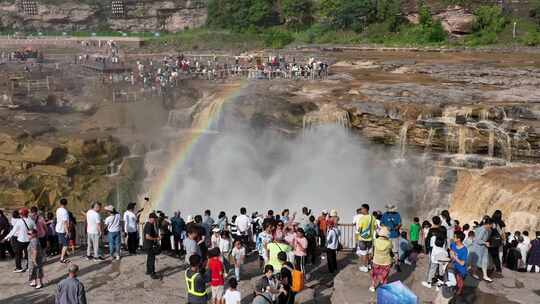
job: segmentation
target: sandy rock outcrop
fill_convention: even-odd
[[[443,28],[449,33],[459,35],[472,33],[473,29],[473,25],[475,21],[475,15],[469,12],[463,8],[459,6],[449,7],[444,11],[434,16],[433,18],[441,21]]]
[[[508,231],[523,230],[534,231],[540,229],[540,165],[533,166],[523,166],[492,168],[481,171],[459,171],[450,207],[450,211],[453,216],[460,219],[464,223],[472,223],[472,221],[481,219],[485,215],[491,215],[496,210],[502,210]]]

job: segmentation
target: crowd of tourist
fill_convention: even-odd
[[[199,215],[183,217],[179,210],[170,219],[161,211],[149,213],[141,231],[139,231],[141,210],[135,211],[135,203],[130,203],[122,216],[113,206],[105,206],[106,218],[102,219],[102,205],[96,201],[84,214],[86,227],[86,260],[105,260],[103,240],[106,234],[110,258],[120,260],[122,243],[130,256],[141,250],[146,253],[146,274],[153,279],[159,279],[155,267],[156,256],[165,253],[179,258],[186,267],[185,275],[188,303],[238,304],[242,298],[238,286],[239,281],[247,279],[243,269],[247,259],[256,257],[262,278],[257,281],[253,303],[294,303],[295,294],[301,290],[310,270],[326,259],[329,274],[338,271],[337,258],[342,242],[341,231],[338,227],[340,220],[336,210],[324,210],[317,215],[306,206],[298,213],[286,209],[279,213],[269,210],[263,214],[256,212],[248,214],[246,207],[241,208],[239,214],[230,217],[222,210],[215,220],[210,209]],[[462,225],[445,210],[441,214],[421,223],[419,218],[414,218],[408,229],[403,225],[401,216],[395,205],[387,204],[385,212],[371,211],[369,204],[362,204],[353,219],[356,244],[355,252],[359,259],[359,272],[370,273],[371,281],[369,290],[373,292],[382,285],[386,284],[392,271],[401,271],[402,264],[415,265],[419,256],[426,255],[428,263],[426,278],[422,283],[426,288],[437,288],[438,294],[435,303],[448,303],[454,296],[463,294],[464,280],[468,276],[489,282],[501,276],[503,266],[516,271],[540,272],[540,231],[531,241],[528,231],[507,232],[501,211],[497,210],[492,216],[485,216],[481,221]],[[10,220],[0,210],[0,259],[6,259],[6,252],[14,258],[15,273],[29,272],[29,285],[37,289],[43,288],[43,266],[47,256],[60,254],[60,262],[69,264],[69,276],[57,286],[57,303],[85,303],[84,285],[77,279],[78,266],[68,260],[68,256],[74,257],[76,244],[75,217],[67,209],[67,200],[62,199],[55,215],[49,213],[44,215],[35,207],[14,211]]]
[[[288,60],[282,56],[272,56],[264,57],[246,56],[242,58],[238,56],[225,58],[214,56],[186,56],[182,54],[175,56],[165,56],[161,59],[157,60],[149,58],[136,60],[131,72],[123,72],[113,81],[122,81],[134,85],[141,85],[146,88],[161,88],[177,86],[181,77],[187,77],[211,80],[235,77],[246,77],[260,79],[273,79],[277,78],[298,80],[303,79],[325,79],[328,75],[328,62],[309,57],[305,62],[298,62],[294,56]],[[127,62],[119,56],[118,50],[106,55],[86,54],[76,56],[75,63],[91,65],[103,68],[112,68],[116,66],[128,66]]]

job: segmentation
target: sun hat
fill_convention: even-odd
[[[106,211],[112,212],[114,209],[115,208],[111,205],[109,205],[104,208]]]
[[[194,222],[194,219],[192,215],[188,215],[186,222],[186,223],[190,223]]]
[[[334,217],[338,216],[338,214],[336,210],[334,209],[333,208],[330,212],[330,216],[333,217]]]
[[[322,214],[328,214],[328,211],[326,210],[322,210]]]
[[[386,207],[387,211],[393,212],[397,211],[397,209],[396,205],[392,204],[387,204]]]
[[[385,226],[382,226],[380,230],[379,230],[377,234],[380,236],[385,237],[387,237],[388,238],[390,233],[389,229]]]
[[[212,232],[217,233],[221,231],[218,227],[215,228],[214,229],[213,227]]]

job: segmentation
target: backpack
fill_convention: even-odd
[[[368,225],[367,228],[368,229],[362,230],[359,232],[359,236],[363,239],[366,239],[371,237],[372,235],[372,225],[373,217],[372,215],[368,215],[370,216],[370,220]]]
[[[441,288],[442,296],[446,299],[452,299],[456,294],[456,286],[449,286],[443,285]],[[444,281],[447,282],[448,280],[448,273],[451,272],[456,276],[454,270],[448,270],[447,272],[446,270],[444,277]]]
[[[303,290],[305,281],[304,274],[303,272],[295,269],[291,269],[291,268],[287,266],[283,266],[290,270],[292,275],[291,290],[296,293],[297,293]]]

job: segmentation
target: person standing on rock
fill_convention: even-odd
[[[505,230],[506,225],[502,218],[502,214],[501,210],[496,210],[492,216],[493,223],[489,240],[490,245],[488,249],[491,259],[495,267],[495,269],[498,275],[502,275],[502,268],[500,256],[500,253],[505,242],[506,231]]]
[[[109,205],[104,208],[111,214],[105,219],[106,228],[108,232],[107,235],[109,246],[109,250],[112,259],[116,258],[116,260],[120,260],[120,249],[121,244],[120,225],[120,215],[112,205]]]
[[[208,294],[207,285],[211,282],[211,278],[210,271],[204,271],[201,267],[202,260],[201,256],[196,254],[190,256],[189,261],[190,268],[187,269],[185,273],[185,279],[187,287],[187,297],[188,299],[187,304],[206,304],[208,301]]]
[[[39,215],[38,208],[34,206],[30,208],[31,214],[30,212],[30,217],[35,223],[36,224],[37,236],[39,240],[41,246],[44,250],[47,246],[47,225],[44,217],[40,214]]]
[[[328,269],[329,273],[334,273],[337,269],[337,253],[339,246],[340,231],[335,227],[334,221],[328,221],[328,228],[326,240],[326,249]]]
[[[489,238],[491,233],[491,229],[493,222],[489,216],[485,216],[483,220],[481,225],[475,230],[475,237],[473,242],[469,250],[470,257],[469,259],[471,266],[471,276],[478,280],[480,279],[476,273],[478,268],[481,268],[483,273],[483,280],[490,282],[494,281],[488,277],[487,270],[489,262],[489,254],[488,250],[489,246]]]
[[[91,260],[95,258],[99,260],[104,260],[100,253],[100,241],[102,234],[102,230],[101,217],[99,213],[101,209],[101,203],[97,202],[92,204],[92,209],[88,210],[86,214],[87,234],[87,259]]]
[[[33,220],[28,217],[30,211],[26,208],[21,208],[19,211],[20,218],[14,218],[11,231],[6,235],[2,241],[4,242],[13,238],[14,238],[14,244],[13,248],[15,253],[15,268],[14,272],[17,273],[25,272],[28,268],[29,261],[28,258],[28,253],[27,249],[30,242],[29,234],[31,230],[35,229],[35,224]],[[26,264],[24,269],[22,266],[22,258],[26,259]]]
[[[381,221],[381,225],[387,227],[389,230],[389,238],[392,242],[393,253],[396,261],[395,265],[398,272],[400,271],[399,260],[399,245],[400,229],[402,225],[401,220],[401,216],[397,211],[397,207],[393,204],[388,204],[386,207],[387,211],[382,215]]]
[[[238,237],[246,248],[247,249],[249,249],[250,242],[249,241],[249,235],[252,222],[252,220],[247,215],[247,211],[245,207],[240,208],[240,216],[236,219],[237,233]]]
[[[143,231],[144,238],[144,242],[143,246],[146,251],[147,255],[146,266],[146,275],[149,275],[153,280],[158,278],[155,273],[155,259],[156,255],[160,253],[160,247],[158,243],[160,239],[157,226],[157,215],[154,213],[150,213],[148,220],[145,225]]]
[[[370,214],[369,211],[370,206],[367,204],[362,204],[360,211],[361,216],[356,218],[359,220],[355,224],[357,228],[357,253],[360,258],[360,262],[361,266],[358,268],[362,272],[368,272],[370,267],[370,263],[371,257],[370,255],[375,235],[376,227],[376,220],[373,215]]]
[[[129,203],[123,217],[124,223],[124,232],[127,237],[127,246],[129,254],[135,255],[137,250],[138,244],[138,222],[137,217],[134,212],[135,207],[135,203]]]
[[[393,243],[389,238],[390,230],[384,225],[379,232],[379,237],[373,242],[374,248],[373,263],[373,267],[371,275],[371,284],[369,288],[370,292],[375,292],[375,290],[379,285],[386,284],[391,268],[393,260]]]
[[[86,294],[84,285],[78,280],[77,276],[79,269],[78,265],[71,263],[70,262],[68,270],[68,277],[60,282],[57,286],[57,288],[55,300],[55,304],[86,304]]]
[[[60,207],[56,211],[56,222],[55,231],[58,237],[58,242],[61,249],[60,263],[65,263],[70,262],[66,258],[68,248],[69,230],[69,224],[70,220],[68,211],[67,211],[66,207],[68,203],[67,199],[63,198],[60,201]]]

